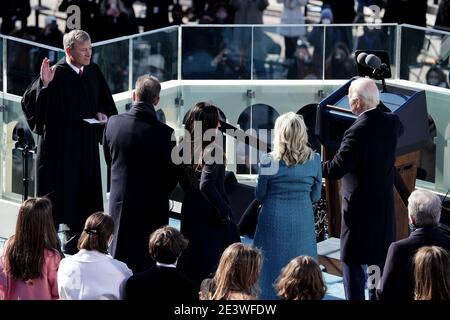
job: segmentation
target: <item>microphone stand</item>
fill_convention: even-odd
[[[382,81],[382,93],[386,93],[387,91],[387,87],[385,81],[385,77],[383,75],[383,71],[378,69],[373,69],[373,76],[374,78]]]
[[[22,201],[28,200],[28,189],[29,185],[28,168],[29,167],[28,163],[28,159],[30,154],[34,154],[36,152],[35,148],[30,147],[29,143],[24,139],[24,130],[19,128],[18,135],[18,140],[15,145],[16,149],[21,151],[22,157]]]

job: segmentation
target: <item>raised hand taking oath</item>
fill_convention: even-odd
[[[43,83],[43,86],[46,88],[53,79],[55,74],[55,66],[50,67],[49,62],[50,64],[50,60],[46,57],[43,61],[41,65],[40,72],[40,78]]]

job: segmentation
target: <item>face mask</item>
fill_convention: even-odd
[[[428,84],[435,86],[439,85],[439,78],[432,76],[428,78]]]
[[[331,20],[326,18],[324,19],[322,19],[321,23],[324,24],[331,24]]]
[[[344,56],[342,53],[337,53],[334,55],[334,59],[338,61],[340,61],[344,60],[345,57]]]
[[[226,12],[221,10],[222,11],[218,11],[216,14],[216,16],[219,21],[223,21],[227,18],[227,14]]]

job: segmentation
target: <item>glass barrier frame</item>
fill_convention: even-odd
[[[401,74],[400,65],[402,58],[403,30],[417,30],[432,34],[437,34],[450,37],[450,32],[408,25],[386,24],[370,24],[352,24],[326,25],[314,24],[292,25],[232,25],[228,26],[206,25],[173,26],[129,36],[93,43],[93,49],[124,41],[128,47],[128,60],[126,64],[128,68],[126,91],[118,92],[114,96],[116,103],[129,104],[129,98],[123,99],[133,88],[136,73],[134,69],[135,55],[134,47],[139,38],[155,35],[162,32],[177,32],[176,39],[176,57],[172,63],[176,70],[176,76],[169,79],[177,82],[163,81],[163,92],[167,90],[164,105],[160,107],[162,112],[168,112],[170,125],[175,125],[179,130],[182,126],[181,121],[184,110],[191,106],[183,106],[182,101],[185,86],[183,76],[183,33],[189,28],[195,29],[202,28],[242,28],[251,30],[250,63],[250,75],[248,80],[266,81],[255,78],[255,53],[257,46],[255,33],[265,29],[271,29],[276,30],[281,27],[292,27],[297,28],[301,27],[310,28],[318,27],[322,28],[322,41],[324,52],[326,48],[327,32],[330,28],[381,27],[388,27],[395,30],[391,35],[394,46],[394,55],[391,62],[395,67],[391,80],[402,82],[400,75]],[[64,50],[13,37],[0,35],[2,58],[2,92],[0,92],[1,108],[5,105],[4,101],[11,99],[14,95],[8,93],[8,45],[10,41],[58,52],[62,57]],[[438,136],[436,140],[437,151],[436,156],[436,182],[431,184],[424,181],[418,181],[418,185],[425,185],[434,191],[443,192],[448,178],[444,177],[445,166],[444,151],[445,138],[447,134],[446,124],[438,121],[437,126]],[[450,90],[437,88],[432,86],[411,81],[408,85],[420,84],[427,92],[427,96],[430,100],[430,106],[440,99],[450,97]],[[3,195],[6,170],[2,163],[0,167],[0,179],[1,183],[0,198],[4,196],[16,200],[16,194],[7,194]],[[321,77],[317,80],[326,80],[325,73],[326,56],[325,52],[322,56],[322,68]],[[430,113],[436,118],[442,118],[442,111],[432,107]],[[6,138],[2,129],[0,135],[0,141],[4,142]],[[0,110],[3,124],[6,120],[5,113]],[[249,102],[248,106],[253,111],[254,102]],[[17,103],[20,96],[15,96],[13,100]],[[164,84],[168,84],[169,89],[164,89]],[[4,155],[2,146],[0,154]],[[251,119],[254,113],[251,112]],[[122,109],[126,110],[126,106]]]

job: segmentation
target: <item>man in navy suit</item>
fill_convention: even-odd
[[[176,228],[166,226],[157,230],[151,235],[149,243],[149,251],[152,258],[156,261],[156,265],[141,273],[131,276],[127,281],[125,288],[125,299],[130,300],[144,300],[149,302],[160,301],[169,302],[167,301],[178,302],[188,301],[192,302],[199,299],[199,287],[183,275],[177,269],[177,260],[188,245],[188,241],[184,237]]]
[[[109,204],[109,213],[115,221],[115,237],[111,250],[115,258],[126,263],[134,273],[144,270],[155,263],[148,255],[148,238],[151,233],[169,222],[169,196],[177,182],[176,170],[171,159],[171,153],[175,143],[172,139],[173,129],[157,120],[155,106],[159,103],[161,86],[157,78],[145,75],[138,78],[132,99],[133,103],[130,111],[110,118],[105,128],[103,145],[106,163],[111,167],[111,186]]]
[[[352,113],[358,116],[354,123],[345,133],[339,149],[332,160],[323,163],[323,177],[330,179],[341,179],[341,202],[342,210],[341,245],[341,259],[343,270],[343,276],[346,298],[350,300],[365,300],[366,266],[378,266],[382,272],[383,267],[389,245],[396,239],[396,231],[393,190],[394,186],[394,167],[397,140],[403,131],[403,127],[397,115],[391,113],[383,112],[380,102],[378,89],[374,81],[367,78],[359,78],[351,83],[348,96]],[[375,290],[371,290],[371,298],[375,297]]]
[[[450,252],[450,237],[446,235],[438,228],[441,212],[441,201],[438,196],[429,191],[423,190],[416,190],[410,196],[408,200],[408,210],[410,222],[417,228],[408,238],[400,240],[391,244],[387,256],[380,287],[377,292],[377,295],[380,300],[391,301],[405,301],[414,300],[413,258],[417,250],[424,246],[439,246]]]

